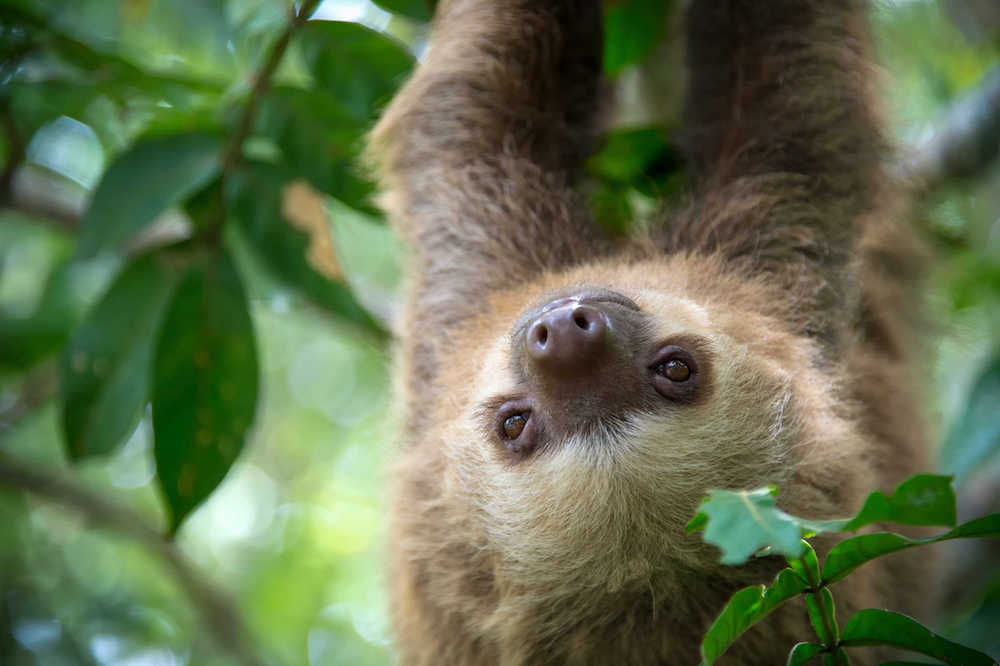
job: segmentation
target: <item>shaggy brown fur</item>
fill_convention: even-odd
[[[876,487],[886,489],[925,465],[923,432],[910,372],[917,253],[908,234],[897,226],[901,206],[881,168],[887,149],[873,94],[865,6],[853,0],[699,0],[689,10],[688,154],[697,180],[689,205],[665,217],[659,230],[618,250],[601,236],[575,186],[581,162],[596,143],[601,63],[600,4],[595,0],[447,0],[440,5],[428,57],[392,104],[371,139],[381,169],[385,209],[413,248],[400,362],[405,434],[397,458],[391,521],[391,574],[397,644],[404,664],[695,664],[701,635],[729,596],[742,585],[769,580],[781,563],[767,558],[741,568],[721,567],[715,551],[682,529],[708,487],[749,488],[777,482],[783,508],[810,517],[847,516]],[[708,381],[692,404],[659,404],[595,416],[587,429],[550,428],[532,455],[514,456],[497,439],[493,421],[500,401],[530,396],[513,351],[524,342],[514,323],[554,297],[597,286],[623,294],[636,303],[657,341],[697,339]],[[834,588],[842,616],[865,605],[908,609],[920,594],[909,560],[870,564]],[[732,647],[729,663],[782,664],[791,645],[812,635],[802,607],[792,603]],[[552,425],[559,415],[542,407],[535,416]]]

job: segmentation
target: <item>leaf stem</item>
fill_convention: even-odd
[[[224,204],[226,179],[241,162],[243,145],[252,131],[258,104],[270,87],[274,75],[285,54],[295,32],[304,25],[319,4],[321,0],[304,0],[297,11],[293,10],[289,21],[284,30],[268,51],[259,70],[253,76],[253,85],[236,126],[221,156],[221,172],[218,199],[219,205],[210,227],[203,231],[202,236],[211,242],[217,242],[226,219],[226,208]]]

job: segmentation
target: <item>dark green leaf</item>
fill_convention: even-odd
[[[893,533],[881,533],[867,534],[847,539],[837,544],[826,557],[823,567],[823,582],[829,584],[838,581],[866,562],[889,553],[925,544],[959,538],[979,538],[1000,537],[1000,514],[993,514],[965,523],[941,535],[922,539],[912,539]]]
[[[639,62],[656,46],[665,32],[670,8],[673,3],[669,0],[622,0],[612,4],[605,13],[604,69],[608,75],[615,76],[626,66]]]
[[[430,8],[435,4],[433,0],[376,0],[375,4],[389,11],[422,21],[429,21],[431,17],[431,13]]]
[[[988,656],[977,651],[947,640],[933,633],[911,618],[894,612],[876,609],[866,609],[857,612],[850,619],[842,632],[841,645],[848,647],[886,645],[916,652],[942,660],[946,663],[964,666],[994,666],[997,662]]]
[[[824,645],[831,646],[836,644],[838,640],[838,629],[835,617],[835,609],[832,594],[828,588],[824,587],[817,592],[806,594],[807,613],[814,630]]]
[[[162,212],[204,185],[219,172],[219,138],[203,133],[190,133],[140,140],[121,156],[105,171],[82,221],[78,249],[79,256],[90,256],[102,249],[113,248],[143,229]]]
[[[940,455],[943,467],[955,475],[959,484],[981,465],[1000,451],[1000,419],[997,415],[1000,407],[1000,355],[989,362],[978,377],[969,395],[964,411],[956,421],[942,447]]]
[[[359,120],[369,122],[375,118],[378,110],[388,101],[414,65],[414,59],[410,53],[388,37],[355,23],[313,20],[306,24],[297,38],[301,46],[310,70],[316,79],[345,109]]]
[[[781,605],[804,591],[806,586],[791,569],[783,569],[769,586],[760,585],[743,588],[732,596],[703,639],[701,646],[701,654],[704,665],[711,664],[726,652],[735,640],[747,630]]]
[[[951,526],[955,525],[956,519],[955,496],[951,485],[951,477],[938,475],[920,474],[903,481],[889,497],[878,491],[871,493],[860,512],[839,529],[850,531],[877,522],[892,522],[911,525]]]
[[[130,433],[148,401],[152,354],[160,323],[174,283],[174,272],[166,262],[154,255],[147,255],[136,260],[123,270],[107,293],[76,329],[62,354],[61,371],[64,403],[62,417],[68,455],[72,459],[108,453]]]
[[[334,280],[316,270],[308,261],[309,236],[286,220],[283,213],[283,190],[294,178],[280,168],[262,164],[249,164],[230,179],[227,198],[240,225],[259,257],[284,281],[330,311],[373,332],[381,332],[380,327],[358,303],[344,282]]]
[[[802,528],[795,518],[778,509],[775,502],[777,489],[772,487],[748,491],[709,490],[709,499],[700,506],[699,513],[707,516],[707,525],[704,536],[705,541],[719,546],[722,551],[720,560],[723,564],[736,565],[744,563],[756,552],[766,546],[770,546],[777,552],[791,558],[801,557],[803,550],[801,540]],[[696,518],[688,524],[702,525]]]
[[[812,643],[800,642],[793,647],[789,654],[786,666],[801,666],[820,654],[825,649],[823,645]]]
[[[175,290],[164,320],[155,353],[152,401],[155,458],[159,483],[169,506],[171,532],[175,531],[186,515],[211,494],[225,476],[242,449],[255,412],[258,388],[258,367],[253,326],[242,284],[228,257],[221,253],[218,257],[203,257]]]
[[[317,189],[333,196],[351,206],[375,214],[371,203],[374,190],[373,184],[363,176],[359,166],[364,133],[371,123],[360,120],[345,109],[339,100],[322,90],[304,90],[286,87],[276,87],[261,103],[258,118],[259,132],[274,141],[280,151],[280,165],[289,172],[306,179]]]

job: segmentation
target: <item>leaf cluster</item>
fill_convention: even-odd
[[[804,595],[809,618],[819,641],[803,642],[792,647],[787,664],[797,666],[822,655],[826,663],[848,664],[847,648],[886,645],[927,655],[949,664],[984,665],[997,664],[991,657],[936,635],[911,618],[888,610],[866,609],[854,613],[842,630],[838,626],[831,585],[847,576],[863,564],[890,553],[937,542],[962,538],[987,538],[1000,536],[1000,514],[992,514],[956,526],[955,498],[950,477],[924,474],[903,481],[890,496],[878,491],[871,494],[854,518],[822,521],[803,519],[782,511],[776,504],[777,488],[771,487],[750,491],[712,490],[688,525],[688,532],[704,530],[703,540],[720,547],[722,564],[739,565],[756,556],[781,555],[790,565],[779,572],[771,584],[746,587],[734,594],[704,637],[701,648],[703,664],[713,664],[742,634],[788,601]],[[949,526],[953,529],[929,538],[915,539],[891,532],[867,533],[843,539],[830,550],[822,564],[807,539],[824,532],[850,532],[879,522],[924,526]]]

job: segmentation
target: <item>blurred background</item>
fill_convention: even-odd
[[[391,334],[403,253],[373,206],[373,186],[359,160],[364,134],[425,48],[430,8],[421,0],[308,0],[298,7],[279,0],[0,0],[0,580],[0,664],[175,666],[186,664],[392,664],[381,565],[383,478],[393,430],[390,390]],[[879,1],[873,10],[887,111],[902,154],[894,169],[917,193],[917,224],[931,244],[927,410],[939,447],[940,468],[955,475],[965,517],[997,510],[1000,463],[1000,110],[1000,5],[993,0]],[[603,225],[616,234],[652,215],[658,198],[682,191],[686,176],[672,141],[678,130],[682,66],[680,0],[606,1],[605,67],[621,99],[608,142],[589,164],[588,194]],[[1000,556],[988,546],[949,552],[962,576],[933,626],[944,633],[1000,657]]]

